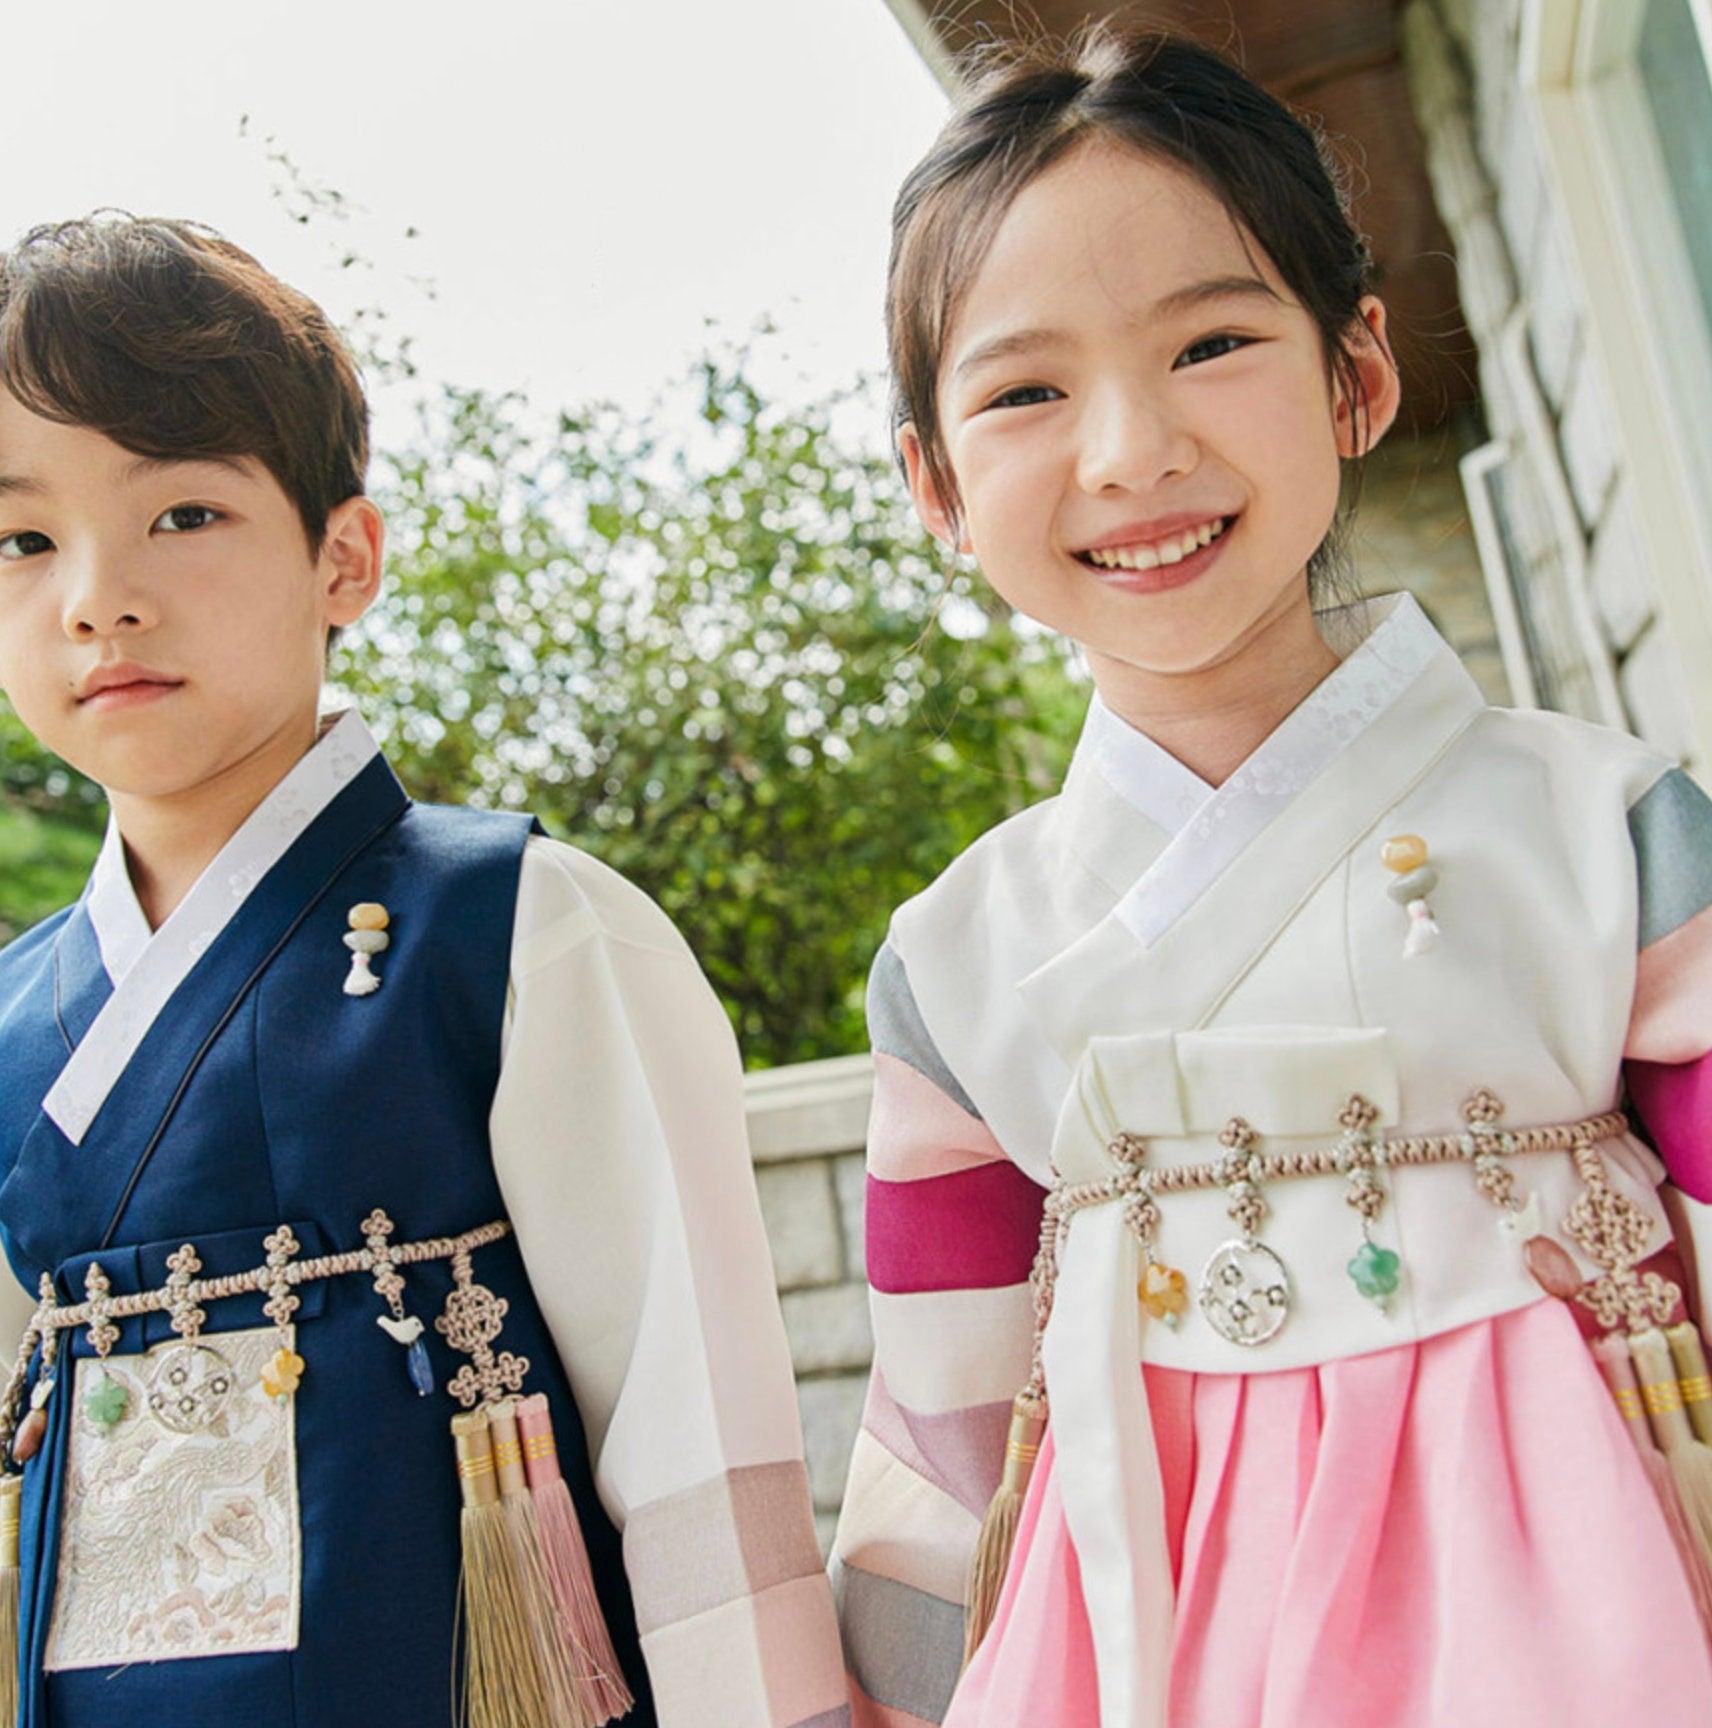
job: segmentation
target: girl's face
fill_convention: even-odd
[[[916,505],[930,529],[974,554],[991,585],[1017,609],[1083,643],[1099,672],[1102,658],[1152,673],[1188,673],[1220,665],[1286,610],[1306,603],[1306,565],[1336,512],[1340,456],[1358,453],[1352,413],[1333,384],[1319,331],[1263,253],[1205,187],[1181,169],[1101,141],[1078,147],[1023,189],[1007,213],[950,329],[939,374],[942,432],[960,503],[954,520],[928,477],[912,427],[901,438]],[[1396,377],[1383,341],[1383,307],[1366,300],[1358,359],[1368,390],[1368,445],[1396,412]]]

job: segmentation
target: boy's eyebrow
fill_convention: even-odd
[[[134,480],[166,470],[190,466],[220,466],[246,478],[249,472],[242,458],[218,454],[187,454],[183,455],[139,455],[126,467],[125,479]]]
[[[0,473],[0,496],[44,496],[47,489],[41,481],[25,476]]]

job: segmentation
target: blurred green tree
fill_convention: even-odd
[[[638,420],[601,407],[540,424],[520,398],[451,388],[421,413],[414,436],[377,460],[376,493],[390,521],[389,583],[380,605],[334,650],[332,678],[368,715],[413,794],[428,800],[527,808],[650,893],[682,928],[729,1009],[751,1064],[771,1065],[860,1049],[864,973],[891,911],[984,829],[1057,786],[1074,736],[1082,699],[1054,641],[1014,624],[967,571],[949,570],[915,523],[894,470],[834,431],[849,397],[786,412],[769,407],[750,380],[752,355],[734,348],[706,358],[672,401]],[[75,893],[100,836],[98,792],[41,752],[9,714],[0,719],[0,775],[10,815],[0,829],[0,921],[19,929]]]

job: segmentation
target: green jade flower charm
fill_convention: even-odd
[[[1402,1269],[1400,1257],[1396,1252],[1378,1246],[1370,1241],[1364,1241],[1347,1265],[1347,1270],[1358,1291],[1383,1310],[1400,1287]]]
[[[84,1401],[84,1411],[91,1423],[104,1432],[110,1431],[124,1417],[128,1404],[128,1395],[121,1384],[104,1371],[100,1378],[87,1394]]]

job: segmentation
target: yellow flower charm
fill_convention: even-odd
[[[1188,1307],[1189,1297],[1186,1278],[1181,1271],[1150,1261],[1138,1285],[1138,1297],[1149,1315],[1175,1328]]]
[[[265,1392],[272,1398],[288,1398],[297,1390],[306,1365],[304,1359],[289,1347],[281,1347],[261,1370],[260,1381]]]

